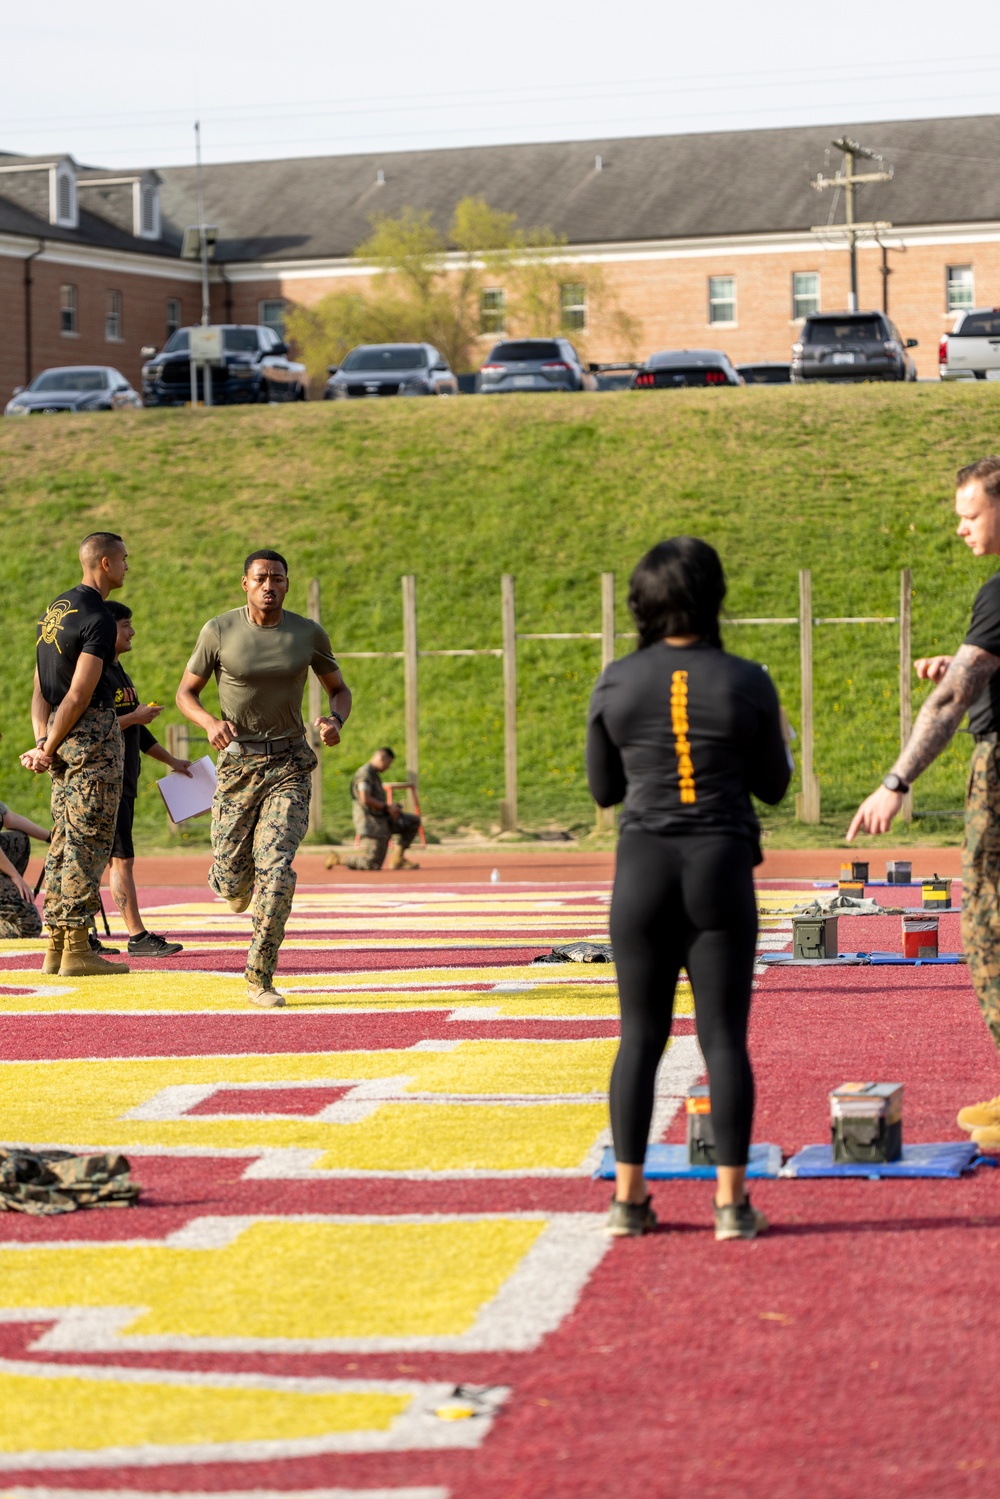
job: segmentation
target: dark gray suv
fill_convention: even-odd
[[[324,392],[324,400],[397,396],[441,396],[458,394],[458,382],[443,356],[431,344],[381,344],[357,346],[347,354],[341,365],[328,367],[329,377]]]
[[[480,393],[544,392],[594,390],[598,388],[596,377],[583,362],[571,343],[564,338],[548,339],[526,339],[498,342],[480,369],[478,383]]]
[[[917,339],[903,339],[890,319],[882,311],[817,313],[805,318],[800,339],[792,347],[791,380],[796,383],[812,380],[835,381],[911,381],[917,378],[916,366],[906,351],[917,346]]]

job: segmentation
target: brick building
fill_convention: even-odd
[[[598,263],[620,303],[641,325],[638,353],[672,347],[722,347],[735,359],[785,359],[805,313],[848,305],[848,259],[840,206],[812,189],[813,178],[840,165],[827,127],[307,158],[210,166],[203,171],[206,220],[220,229],[210,278],[213,319],[278,324],[288,303],[311,304],[333,288],[363,284],[373,271],[350,255],[378,213],[394,216],[407,206],[426,211],[443,232],[459,199],[479,195],[526,226],[543,223],[564,237],[568,278],[574,264]],[[0,156],[0,399],[48,364],[112,363],[137,382],[143,345],[160,345],[171,328],[199,319],[199,267],[179,258],[183,229],[197,220],[194,168],[113,172],[80,167],[71,156]],[[893,225],[859,246],[859,306],[888,307],[904,336],[917,338],[920,374],[936,374],[938,340],[962,306],[1000,304],[1000,115],[847,126],[847,132],[882,154],[895,173],[890,183],[859,190],[858,217]],[[585,330],[589,357],[611,361],[623,353],[569,280],[563,290],[566,328]],[[485,294],[483,344],[487,348],[503,318],[503,286]]]

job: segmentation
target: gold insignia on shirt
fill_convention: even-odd
[[[672,673],[670,702],[672,726],[675,737],[675,751],[677,758],[680,800],[682,804],[695,804],[697,799],[689,737],[688,700],[688,675],[686,671],[679,670]]]
[[[39,621],[41,640],[48,645],[54,645],[58,652],[62,655],[57,636],[64,627],[66,616],[79,612],[71,607],[71,600],[64,598],[59,598],[48,609],[43,619]]]

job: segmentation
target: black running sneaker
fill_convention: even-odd
[[[183,950],[183,944],[168,941],[162,937],[150,931],[146,931],[140,937],[129,937],[127,951],[130,956],[140,956],[152,958],[162,958],[176,954]]]
[[[612,1199],[605,1227],[606,1235],[614,1237],[625,1237],[640,1236],[652,1230],[658,1222],[651,1205],[652,1199],[650,1195],[641,1203],[631,1203]]]
[[[748,1195],[741,1204],[714,1205],[715,1237],[716,1241],[735,1240],[752,1240],[769,1229],[769,1222],[763,1213],[753,1207]]]
[[[88,940],[90,951],[100,955],[119,955],[120,949],[103,945],[95,930],[91,930],[88,936]]]

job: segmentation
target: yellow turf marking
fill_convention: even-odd
[[[318,1394],[261,1389],[142,1383],[74,1377],[63,1378],[25,1377],[0,1373],[0,1405],[5,1415],[0,1431],[0,1450],[6,1453],[59,1451],[68,1448],[94,1452],[111,1447],[162,1446],[319,1437],[335,1432],[385,1431],[410,1403],[408,1396],[372,1393]]]
[[[139,1309],[119,1333],[125,1347],[130,1336],[312,1340],[459,1336],[469,1330],[483,1305],[492,1300],[546,1228],[545,1219],[446,1220],[416,1223],[265,1221],[253,1222],[225,1247],[195,1250],[147,1244],[0,1249],[0,1304],[9,1309],[130,1306]],[[63,1423],[60,1446],[66,1446],[69,1428]],[[23,1446],[24,1432],[11,1431]]]
[[[323,1152],[319,1169],[390,1171],[572,1169],[579,1166],[606,1125],[605,1092],[616,1043],[611,1039],[551,1043],[464,1041],[452,1052],[403,1051],[103,1060],[0,1063],[0,1138],[26,1143],[104,1148],[301,1149]],[[165,1111],[157,1101],[164,1089],[203,1085],[340,1081],[349,1085],[376,1079],[399,1080],[384,1086],[385,1100],[374,1098],[364,1116],[349,1123],[310,1117],[168,1116],[189,1106],[186,1100],[166,1108],[167,1117],[125,1118],[131,1112]],[[405,1101],[409,1095],[439,1096],[443,1102]],[[524,1104],[505,1103],[510,1094],[522,1095]],[[445,1102],[472,1097],[473,1103]]]

